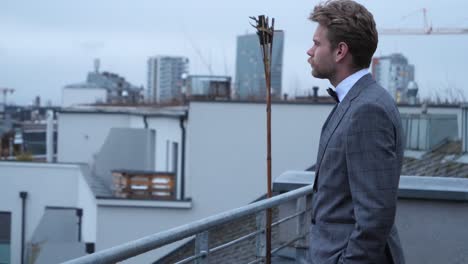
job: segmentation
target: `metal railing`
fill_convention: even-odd
[[[307,196],[312,194],[312,186],[310,185],[281,194],[268,199],[263,200],[238,208],[215,215],[190,223],[132,241],[107,249],[69,261],[64,263],[69,264],[102,263],[115,263],[144,253],[183,239],[190,237],[195,236],[195,250],[194,255],[179,261],[178,264],[187,263],[191,261],[201,264],[206,262],[209,258],[211,254],[218,251],[250,238],[256,237],[256,259],[248,263],[260,263],[264,262],[266,254],[266,238],[265,233],[266,221],[266,209],[275,207],[296,200],[296,204],[295,213],[272,224],[272,227],[290,220],[296,217],[296,228],[295,237],[271,251],[272,255],[273,254],[285,247],[292,245],[299,249],[307,247],[306,236],[307,232],[306,213],[308,210],[308,201]],[[208,242],[209,241],[208,230],[252,214],[256,214],[256,231],[210,249]],[[305,258],[305,250],[296,250],[296,260]]]

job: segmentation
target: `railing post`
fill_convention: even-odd
[[[128,198],[132,196],[132,179],[131,175],[130,175],[126,173],[122,173],[122,176],[124,176],[126,185],[125,188],[125,193],[126,191],[125,198]]]
[[[200,254],[201,256],[202,257],[195,259],[195,264],[203,264],[208,263],[207,261],[209,253],[209,247],[208,243],[209,239],[208,235],[208,231],[204,231],[204,232],[199,233],[196,235],[195,242],[195,255]]]
[[[264,210],[259,212],[256,215],[256,226],[258,231],[262,230],[262,232],[259,232],[256,236],[256,256],[259,258],[265,259],[266,255],[266,211]]]
[[[296,219],[296,236],[302,236],[306,235],[308,226],[306,222],[307,196],[297,198],[296,204],[296,213],[300,213]],[[297,263],[307,263],[307,235],[304,238],[297,240],[295,244],[296,252],[296,259]]]
[[[152,175],[147,176],[147,189],[148,187],[147,192],[147,197],[151,198],[152,197],[153,197],[154,188],[154,184],[153,182],[154,178],[154,174]]]

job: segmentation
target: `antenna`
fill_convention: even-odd
[[[227,76],[228,76],[228,67],[226,59],[226,55],[224,47],[223,49],[223,55],[224,71],[224,75]]]

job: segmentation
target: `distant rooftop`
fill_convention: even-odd
[[[405,150],[401,175],[416,176],[444,177],[461,178],[468,178],[468,153],[462,152],[462,142],[459,140],[453,140],[447,139],[428,151],[423,151]],[[305,170],[308,171],[315,171],[315,164]],[[287,180],[290,182],[295,182],[290,179]],[[300,175],[296,173],[295,176]]]
[[[87,76],[86,82],[77,83],[75,84],[71,84],[64,87],[69,88],[104,88],[108,90],[137,90],[141,89],[140,87],[133,85],[127,81],[124,77],[117,75],[119,74],[103,71],[105,72],[100,72],[94,71],[96,72],[89,72]]]
[[[316,98],[312,95],[306,95],[304,96],[288,97],[288,100],[280,99],[272,99],[272,104],[310,104],[312,105],[317,104],[334,105],[335,103],[333,99],[329,96],[321,96],[321,95]],[[197,99],[190,99],[189,102],[226,103],[235,103],[258,104],[265,104],[267,100],[263,99],[241,99],[221,100]],[[460,103],[441,103],[435,104],[431,103],[426,106],[430,108],[458,108],[463,105]],[[421,108],[425,105],[421,103],[413,104],[403,103],[399,103],[398,106],[401,107]]]
[[[131,106],[124,106],[102,105],[82,105],[73,107],[63,108],[57,112],[62,113],[85,113],[108,114],[122,114],[141,115],[158,116],[177,117],[185,115],[186,111],[188,110],[188,106],[181,105],[179,106],[170,106],[162,107],[146,106],[142,105],[142,106],[135,105]]]
[[[64,86],[67,88],[80,88],[97,89],[101,89],[106,87],[103,87],[94,83],[82,82],[79,83],[71,84]]]
[[[462,153],[462,142],[459,140],[445,140],[437,146],[430,150],[425,152],[419,151],[405,151],[405,154],[402,171],[402,175],[429,176],[449,177],[464,178],[468,178],[468,153]]]

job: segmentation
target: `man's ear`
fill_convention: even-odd
[[[337,44],[337,48],[335,50],[335,62],[339,62],[343,60],[345,58],[349,51],[349,49],[348,45],[344,42],[341,42]]]

